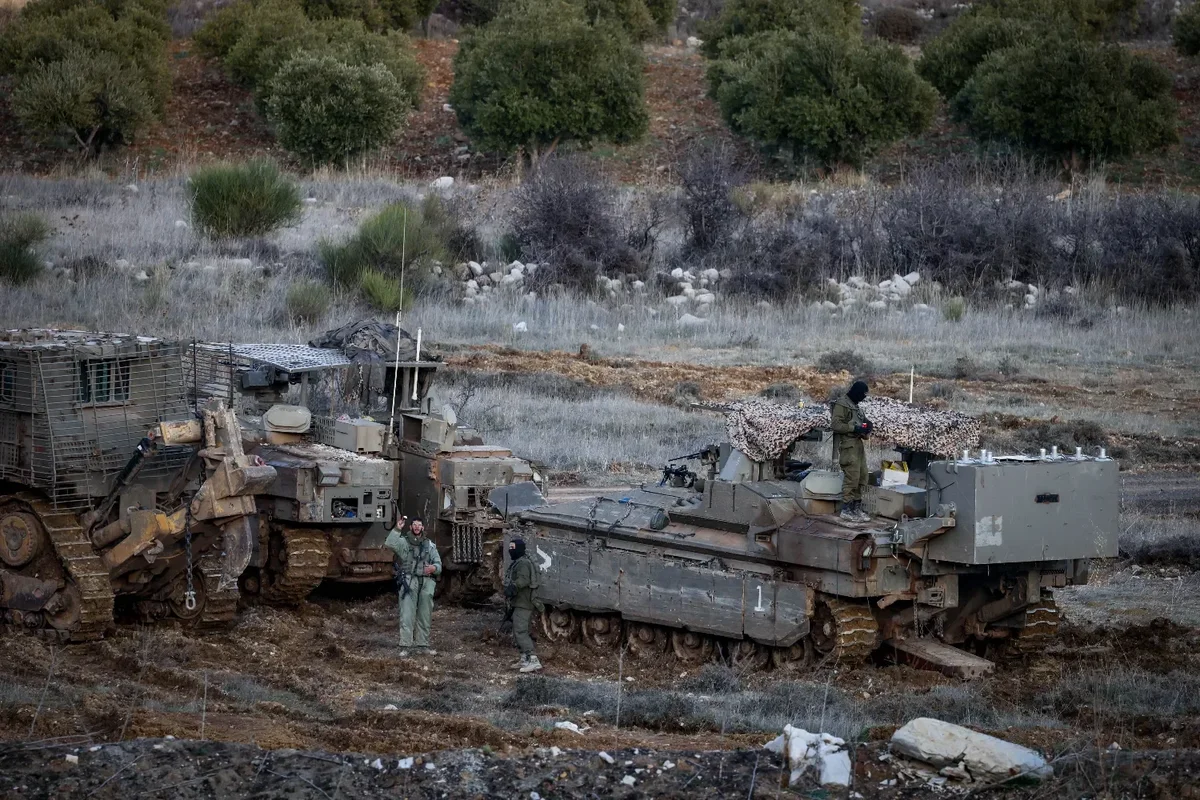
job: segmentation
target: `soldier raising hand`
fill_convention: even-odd
[[[400,644],[402,648],[415,647],[418,654],[435,654],[430,647],[430,634],[434,594],[437,580],[442,571],[441,559],[435,544],[425,535],[423,521],[415,517],[408,525],[408,531],[403,531],[407,518],[400,517],[396,527],[388,535],[384,545],[395,553],[395,566],[399,597],[400,625]],[[405,649],[400,656],[405,657],[408,653]]]

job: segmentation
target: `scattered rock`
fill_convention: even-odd
[[[124,187],[126,191],[132,194],[136,194],[140,191],[136,184],[129,184]]]
[[[679,279],[683,279],[684,272],[682,268],[677,267],[672,270],[670,274],[672,278]]]
[[[176,229],[186,229],[190,227],[186,221],[180,219],[175,221],[174,225]]]
[[[66,754],[64,758],[67,763],[73,765],[79,765],[79,759],[78,755],[72,754]]]
[[[412,769],[414,765],[414,757],[407,757],[398,760],[398,768],[404,770]]]
[[[611,765],[615,764],[615,759],[611,755],[604,751],[600,751],[597,755],[602,760]]]
[[[514,333],[522,333],[527,332],[528,329],[526,321],[521,321],[512,324],[512,329]]]
[[[467,266],[471,273],[473,275],[477,277],[483,275],[484,271],[483,267],[477,262],[473,261],[469,261]]]
[[[956,725],[931,718],[916,718],[897,730],[891,739],[891,749],[895,752],[927,763],[938,768],[960,764],[976,780],[982,779],[990,781],[1007,779],[1020,775],[1037,781],[1052,776],[1053,768],[1037,753],[1031,749]]]
[[[686,304],[689,302],[689,298],[683,295],[679,295],[666,298],[666,303],[673,306],[678,307]]]
[[[399,710],[397,706],[393,704],[388,704],[384,706],[383,710],[388,711],[394,711]]]
[[[627,775],[623,777],[621,783],[630,787],[635,786],[636,780],[633,776]]]
[[[703,40],[700,39],[694,36],[689,36],[686,40],[687,47],[693,49],[700,48],[703,44]]]
[[[572,722],[568,721],[555,722],[554,727],[558,729],[570,731],[574,733],[582,735],[584,731],[579,726]]]
[[[370,766],[377,770],[381,771],[385,769],[384,765],[381,759],[377,758],[372,762],[371,762]]]
[[[136,281],[140,283],[149,281],[150,277],[146,270],[141,270],[132,278]]]
[[[431,182],[430,187],[436,190],[443,191],[452,188],[454,184],[454,178],[450,176],[442,176]]]
[[[678,319],[677,324],[681,327],[699,327],[707,324],[707,320],[689,313],[685,313]]]

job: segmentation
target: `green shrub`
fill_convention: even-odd
[[[350,66],[331,57],[300,54],[285,64],[268,88],[266,96],[267,117],[283,147],[310,163],[336,163],[387,144],[404,124],[412,99],[390,71],[381,65]]]
[[[32,214],[14,214],[0,216],[0,279],[13,284],[20,284],[33,280],[41,273],[42,265],[37,249],[50,236],[50,227],[39,217]]]
[[[343,243],[322,242],[319,247],[319,258],[327,273],[334,282],[350,288],[361,286],[364,274],[371,272],[379,273],[396,282],[398,292],[400,277],[403,270],[406,292],[411,291],[416,295],[423,293],[432,281],[432,266],[434,261],[445,263],[447,256],[446,245],[436,226],[427,223],[421,209],[400,202],[388,206],[362,223],[355,235]]]
[[[300,7],[290,0],[269,0],[253,7],[242,22],[242,31],[228,51],[223,63],[230,76],[242,85],[252,88],[267,85],[277,72],[298,52],[305,50],[319,50],[324,41],[314,25],[309,21]]]
[[[466,34],[454,61],[455,80],[449,97],[463,128],[483,147],[508,153],[525,146],[535,163],[541,150],[572,140],[585,144],[598,140],[622,142],[640,137],[648,128],[641,54],[615,24],[604,20],[589,25],[579,8],[561,0],[513,0],[491,24]]]
[[[1171,93],[1171,75],[1146,58],[1132,55],[1120,46],[1099,44],[1080,39],[1052,39],[995,52],[981,64],[956,99],[956,113],[978,138],[1012,143],[1034,151],[1072,159],[1118,157],[1160,148],[1177,140],[1176,122],[1177,108]]]
[[[156,112],[161,110],[169,93],[170,79],[166,51],[169,32],[164,19],[156,16],[141,5],[131,2],[119,7],[116,17],[95,1],[51,7],[36,3],[27,6],[0,39],[0,72],[20,78],[51,63],[64,60],[72,53],[93,54],[109,54],[138,73]]]
[[[1090,38],[1101,38],[1116,33],[1132,19],[1136,19],[1141,0],[991,0],[982,7],[983,13],[993,13],[1003,17],[1034,22],[1044,30],[1048,27],[1067,27]]]
[[[237,2],[221,7],[207,17],[204,23],[193,37],[193,41],[199,52],[206,57],[223,59],[227,56],[244,32],[248,22],[254,13],[255,7],[251,0],[237,0]]]
[[[917,135],[930,124],[936,104],[935,90],[916,75],[907,57],[894,45],[853,43],[836,34],[781,31],[732,41],[723,49],[723,58],[709,66],[711,90],[728,124],[736,132],[773,148],[788,151],[795,157],[812,158],[826,165],[847,164],[858,165],[882,146],[909,135]]]
[[[389,313],[405,310],[412,306],[412,291],[407,285],[401,290],[399,279],[372,269],[367,269],[360,275],[360,287],[368,303],[378,311]]]
[[[957,322],[961,321],[965,314],[967,306],[964,298],[960,296],[956,296],[947,300],[942,306],[942,314],[944,319],[951,322]]]
[[[286,309],[291,320],[307,323],[314,323],[323,318],[328,311],[331,301],[331,292],[328,286],[320,281],[308,280],[303,280],[292,284],[288,289],[286,296]]]
[[[200,168],[190,177],[188,189],[193,219],[197,229],[212,237],[237,237],[260,236],[299,220],[303,204],[296,183],[280,172],[275,163],[265,160],[255,160],[243,165],[218,165]]]
[[[622,28],[629,37],[635,41],[644,41],[653,37],[658,31],[658,27],[644,0],[573,0],[582,5],[587,20],[592,21],[603,20],[614,23]]]
[[[675,21],[678,15],[678,0],[645,0],[647,8],[651,16],[659,30],[664,30]]]
[[[322,44],[314,52],[319,55],[329,55],[350,66],[365,66],[380,64],[392,73],[409,98],[411,108],[418,107],[425,81],[425,71],[415,56],[411,41],[407,35],[395,30],[382,34],[369,31],[358,20],[331,20],[315,24]]]
[[[924,20],[912,9],[904,7],[894,6],[879,9],[874,15],[871,21],[873,31],[878,38],[897,44],[912,44],[919,38],[924,28]]]
[[[154,104],[140,71],[111,53],[76,50],[59,60],[39,64],[20,78],[13,91],[11,101],[13,113],[25,129],[49,139],[66,135],[85,153],[98,153],[104,148],[130,142],[138,132],[154,118]]]
[[[283,65],[301,53],[331,57],[348,66],[382,65],[395,77],[408,95],[413,108],[418,103],[424,83],[424,71],[414,55],[409,37],[398,31],[383,33],[372,32],[360,19],[329,18],[316,22],[309,21],[294,0],[268,0],[260,5],[244,7],[229,24],[238,31],[231,37],[219,26],[201,38],[216,56],[224,49],[224,64],[231,77],[243,85],[258,89],[260,105],[265,108],[267,89]],[[212,24],[220,26],[225,24],[215,16]]]
[[[1200,55],[1200,4],[1192,3],[1174,21],[1172,29],[1173,44],[1176,50],[1184,56],[1195,56]]]
[[[969,14],[954,20],[942,34],[924,45],[921,57],[917,64],[917,72],[935,87],[946,100],[953,99],[966,83],[979,65],[990,53],[1035,39],[1038,27],[1026,21],[1002,18],[994,15]]]
[[[432,14],[439,0],[300,0],[307,17],[316,20],[341,19],[360,21],[370,29],[381,32],[391,29],[407,31]]]
[[[733,38],[783,30],[798,32],[828,31],[855,39],[861,36],[861,8],[857,0],[727,0],[717,18],[702,28],[703,52],[712,59],[720,56],[722,43]]]

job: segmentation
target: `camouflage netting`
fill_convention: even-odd
[[[368,319],[359,321],[325,333],[309,342],[310,347],[341,350],[355,364],[375,364],[392,361],[396,356],[398,335],[400,339],[399,358],[401,362],[414,360],[416,356],[416,339],[407,332],[389,323]],[[421,358],[425,360],[441,360],[434,353],[430,342],[423,340]]]
[[[882,443],[948,457],[977,447],[982,428],[978,420],[956,412],[931,409],[884,397],[868,397],[859,406],[873,426],[872,438]],[[829,405],[823,404],[800,407],[789,407],[758,398],[718,406],[727,412],[726,433],[731,444],[755,461],[766,461],[778,457],[798,438],[815,429],[829,429],[831,422]]]

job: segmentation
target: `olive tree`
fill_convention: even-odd
[[[512,0],[490,24],[466,34],[454,63],[455,80],[449,97],[461,125],[481,147],[507,153],[525,149],[535,167],[539,158],[551,152],[564,140],[587,145],[598,140],[620,143],[639,138],[649,126],[644,102],[643,57],[615,22],[601,18],[590,22],[578,6],[564,0]]]

